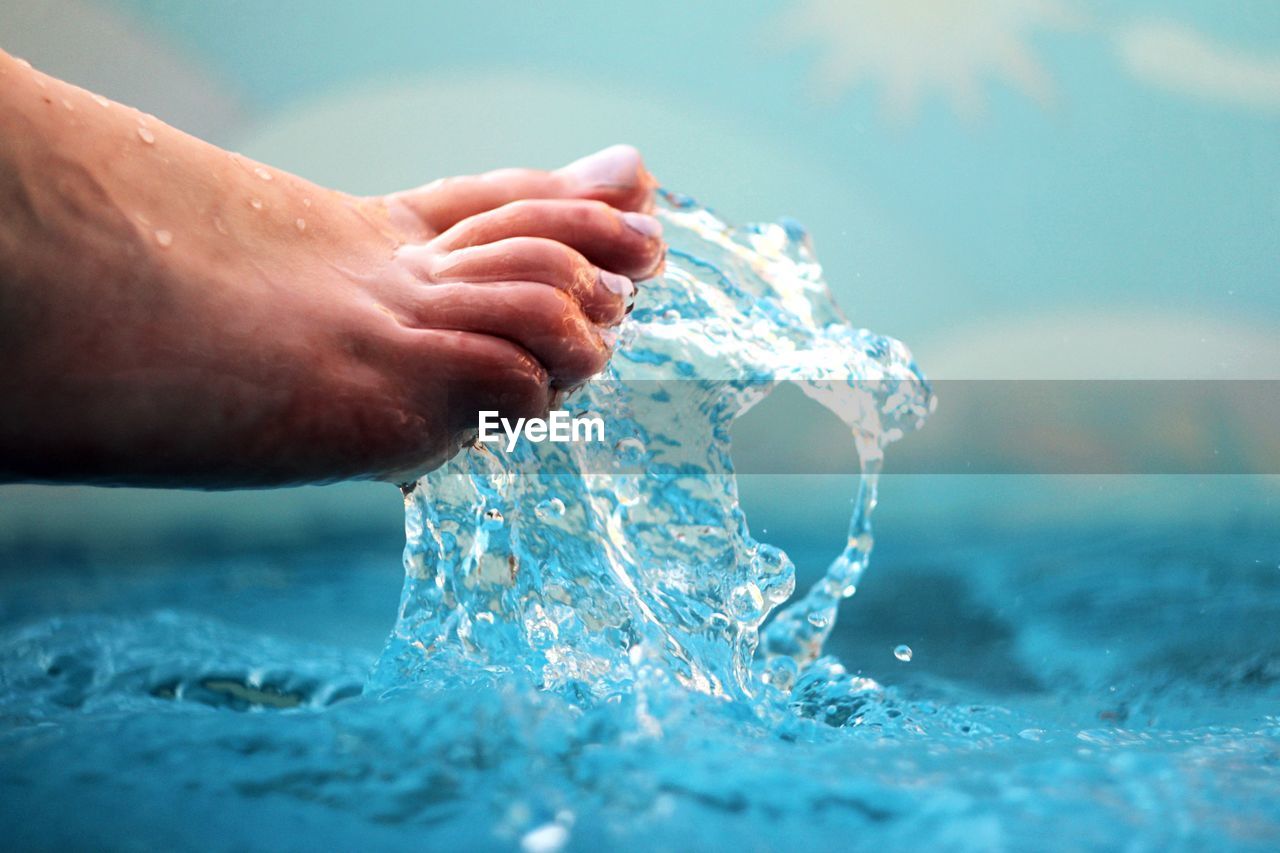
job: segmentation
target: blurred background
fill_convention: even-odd
[[[855,323],[906,341],[929,377],[953,379],[1280,379],[1280,5],[1270,0],[1135,0],[801,0],[614,3],[402,2],[345,3],[165,0],[6,0],[0,8],[0,46],[48,72],[142,108],[189,132],[339,189],[370,194],[505,165],[552,167],[613,142],[635,143],[665,185],[700,198],[733,222],[793,217],[807,226],[839,300]],[[401,502],[391,485],[356,485],[232,494],[0,486],[0,544],[11,577],[53,566],[162,565],[191,556],[291,555],[304,545],[381,556],[363,561],[383,615],[365,629],[371,639],[390,624],[400,580]],[[1264,476],[894,476],[891,452],[878,521],[879,547],[868,582],[888,593],[897,564],[943,562],[972,542],[975,529],[1036,551],[1046,531],[1158,529],[1273,530],[1280,507],[1280,478]],[[743,497],[758,537],[784,545],[810,574],[842,546],[854,484],[852,476],[743,477]],[[751,417],[781,441],[796,442],[825,415],[795,393],[772,400]],[[288,587],[267,556],[247,595],[270,621],[269,589]],[[1248,557],[1280,568],[1280,549],[1265,536]],[[940,594],[918,606],[941,608],[951,596]]]

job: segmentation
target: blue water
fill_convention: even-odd
[[[927,418],[929,391],[900,344],[847,327],[829,300],[798,227],[727,228],[699,208],[678,205],[666,214],[674,249],[668,274],[646,293],[614,373],[572,403],[608,415],[609,441],[599,448],[518,447],[511,456],[471,450],[406,497],[406,577],[397,612],[383,553],[325,549],[223,559],[192,552],[161,567],[83,574],[53,555],[11,567],[0,615],[0,816],[16,847],[393,848],[599,849],[791,849],[799,847],[1273,849],[1280,834],[1280,580],[1271,527],[1039,530],[1019,538],[957,522],[907,542],[882,541],[868,573],[876,465],[889,440]],[[736,500],[727,442],[729,424],[784,376],[844,416],[866,464],[846,543],[802,542],[788,556],[755,537]],[[390,639],[375,664],[375,648],[395,616]]]

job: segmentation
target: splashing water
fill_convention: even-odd
[[[377,688],[513,677],[588,704],[640,690],[650,701],[673,688],[754,704],[777,704],[798,684],[832,702],[838,693],[870,687],[867,679],[842,680],[843,670],[829,659],[815,667],[841,600],[852,592],[871,552],[870,519],[883,447],[924,420],[933,398],[903,344],[850,326],[832,299],[802,229],[791,223],[732,228],[686,198],[666,195],[662,212],[671,249],[664,276],[648,285],[608,371],[572,400],[572,409],[604,419],[606,441],[563,444],[521,442],[508,453],[479,444],[421,481],[407,499],[406,582],[397,626],[371,681]],[[730,424],[783,381],[793,381],[849,425],[861,459],[862,474],[847,547],[806,595],[779,611],[760,637],[765,620],[795,589],[795,567],[781,550],[752,538],[738,502],[730,454]]]

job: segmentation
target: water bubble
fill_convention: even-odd
[[[91,97],[98,105],[104,108],[110,108],[111,102],[103,96],[96,94],[92,94]]]
[[[765,674],[769,683],[783,691],[789,691],[794,684],[798,673],[798,666],[792,657],[784,655],[771,659],[767,665]]]
[[[708,626],[716,630],[722,630],[730,626],[731,622],[730,618],[722,612],[717,611],[710,614],[707,620]]]
[[[152,145],[155,143],[156,139],[152,131],[144,126],[139,126],[136,133],[143,143],[148,145]]]
[[[676,309],[668,309],[663,314],[664,321],[669,322],[678,322],[681,318],[681,314]]]
[[[162,247],[168,248],[173,243],[173,235],[171,231],[164,229],[159,229],[154,232],[156,242]]]
[[[829,623],[829,617],[824,613],[815,611],[808,614],[807,619],[808,623],[813,626],[819,628],[825,628]]]
[[[559,518],[563,516],[565,512],[565,506],[562,500],[558,498],[553,498],[540,501],[535,508],[535,515],[541,520],[545,520]]]
[[[251,199],[249,203],[252,208],[256,210],[261,210],[263,207],[263,203],[261,199],[256,197]]]
[[[894,648],[893,653],[898,660],[904,662],[911,662],[913,655],[913,651],[907,644],[900,644]]]
[[[271,181],[273,176],[268,170],[260,166],[254,168],[254,173],[261,179],[265,181]]]
[[[759,574],[766,576],[771,576],[784,573],[790,567],[790,561],[784,552],[773,546],[766,544],[761,544],[754,559],[754,567]]]
[[[307,226],[306,220],[302,218],[298,218],[295,222],[295,226],[299,232],[303,232],[306,230]]]
[[[640,439],[632,437],[620,440],[615,446],[618,464],[622,467],[638,467],[643,465],[647,456],[647,449]]]
[[[1037,742],[1042,741],[1045,734],[1045,730],[1036,728],[1028,728],[1018,732],[1018,736],[1022,739]]]
[[[751,582],[747,583],[736,588],[731,592],[729,602],[733,614],[739,619],[748,620],[756,618],[764,611],[765,605],[764,597],[757,585]]]
[[[488,508],[484,514],[484,521],[483,525],[485,529],[493,530],[501,528],[505,522],[503,514],[496,508]]]

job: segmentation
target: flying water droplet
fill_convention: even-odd
[[[137,130],[137,134],[143,143],[149,145],[153,145],[156,140],[153,132],[144,126],[139,126]]]
[[[173,235],[171,231],[164,229],[157,229],[154,234],[157,243],[162,247],[167,248],[173,243]]]
[[[913,651],[908,645],[900,644],[894,648],[893,653],[896,659],[903,662],[911,662],[913,655]]]

